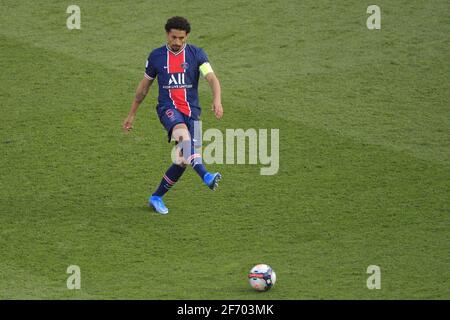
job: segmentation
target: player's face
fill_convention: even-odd
[[[175,52],[179,51],[183,46],[186,43],[188,35],[184,30],[171,29],[167,34],[167,41],[170,48]]]

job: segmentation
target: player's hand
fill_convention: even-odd
[[[124,133],[128,133],[132,130],[132,126],[134,119],[134,117],[132,117],[128,116],[124,121],[122,125],[122,131],[123,129]]]
[[[222,105],[220,101],[216,101],[218,102],[213,102],[212,109],[215,113],[216,118],[218,119],[222,118],[223,114],[223,109]]]

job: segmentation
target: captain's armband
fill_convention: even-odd
[[[202,64],[199,68],[202,75],[204,77],[209,73],[214,72],[209,62],[206,62]]]

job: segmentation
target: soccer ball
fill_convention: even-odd
[[[250,285],[257,291],[266,291],[273,287],[276,281],[276,274],[274,270],[269,266],[265,264],[258,264],[251,269],[248,275]]]

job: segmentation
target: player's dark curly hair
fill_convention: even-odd
[[[189,33],[191,29],[188,21],[186,18],[179,16],[175,16],[169,19],[168,19],[166,24],[165,27],[166,32],[170,32],[171,29],[182,30],[186,31],[187,35]]]

